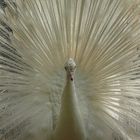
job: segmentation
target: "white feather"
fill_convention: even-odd
[[[58,140],[62,139],[64,130],[69,137],[73,132],[72,128],[78,127],[77,138],[73,136],[73,140],[77,139],[82,140],[113,140],[115,134],[116,139],[124,139],[133,140],[140,139],[140,100],[140,81],[138,75],[140,69],[138,57],[139,53],[138,48],[140,43],[139,28],[140,30],[139,17],[139,7],[138,2],[134,1],[130,3],[126,0],[17,0],[14,5],[10,0],[6,0],[7,6],[5,10],[5,14],[0,14],[0,29],[1,33],[0,40],[0,114],[0,140],[49,140],[53,139]],[[70,92],[70,89],[64,88],[66,84],[64,66],[65,63],[70,57],[74,59],[77,65],[77,69],[75,73],[75,77],[74,92]],[[77,122],[69,122],[75,126],[70,129],[67,127],[67,123],[63,123],[63,115],[68,115],[69,112]],[[62,92],[64,96],[67,93],[74,94],[75,98],[67,98],[61,101]],[[60,113],[64,103],[69,105],[69,111]],[[61,135],[57,135],[57,128],[61,131]],[[9,27],[8,30],[2,25],[5,24]],[[9,33],[10,28],[12,29],[12,33]],[[64,128],[59,128],[59,125]]]

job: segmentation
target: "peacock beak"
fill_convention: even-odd
[[[70,80],[73,81],[73,74],[74,73],[70,72]]]

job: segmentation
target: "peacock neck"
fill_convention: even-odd
[[[74,77],[72,81],[71,78],[68,77],[70,76],[67,76],[66,83],[62,96],[61,103],[61,112],[62,110],[61,114],[62,112],[64,113],[66,112],[63,112],[63,109],[65,109],[65,111],[69,110],[70,112],[71,113],[75,111],[75,110],[73,110],[76,109],[76,112],[78,110],[79,110],[78,104],[78,100],[75,88],[75,86]],[[74,108],[74,109],[73,109],[73,106]]]
[[[78,100],[75,89],[74,78],[73,80],[67,76],[66,84],[64,89],[62,97],[61,104],[60,114],[57,126],[56,125],[55,136],[55,140],[85,140],[84,129],[83,125],[83,121],[82,121],[80,112],[78,104]]]

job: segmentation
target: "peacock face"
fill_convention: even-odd
[[[76,65],[75,61],[71,58],[69,58],[67,62],[65,64],[65,69],[69,78],[73,81],[73,79],[74,73],[76,69]]]
[[[73,73],[76,69],[76,65],[75,61],[71,58],[69,58],[67,62],[65,64],[65,70],[69,73]]]

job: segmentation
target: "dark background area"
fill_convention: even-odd
[[[0,7],[3,8],[7,5],[6,4],[5,5],[4,0],[0,0]]]

